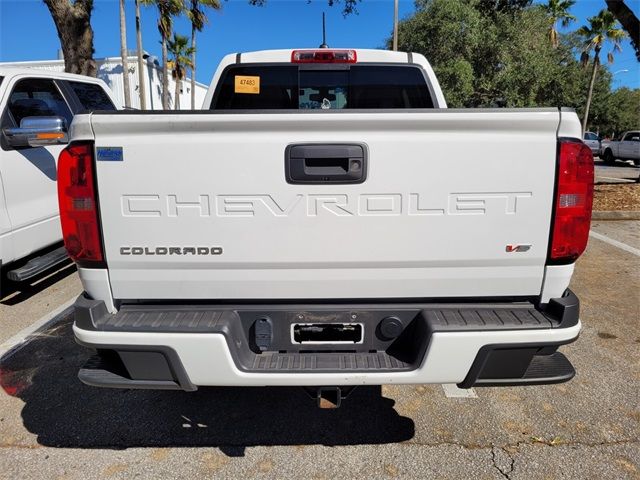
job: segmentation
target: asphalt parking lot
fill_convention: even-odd
[[[631,183],[636,182],[640,174],[640,168],[636,166],[631,162],[616,161],[613,165],[606,165],[600,158],[596,157],[594,161],[596,167],[595,171],[596,183]]]
[[[594,222],[588,251],[578,263],[571,287],[581,297],[583,330],[578,342],[562,348],[577,368],[575,380],[557,386],[475,389],[476,398],[449,398],[442,386],[409,386],[359,387],[338,411],[318,410],[299,388],[206,388],[194,393],[96,389],[84,386],[75,377],[89,353],[72,341],[70,310],[63,308],[82,289],[72,267],[67,267],[23,291],[10,289],[0,303],[0,353],[17,343],[33,323],[49,321],[51,311],[60,312],[49,324],[0,359],[0,478],[90,479],[95,478],[408,478],[640,478],[640,236],[637,221]]]

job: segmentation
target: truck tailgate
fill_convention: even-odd
[[[540,295],[547,255],[556,163],[556,145],[560,114],[557,110],[484,111],[438,110],[427,112],[225,114],[204,112],[175,114],[93,114],[91,120],[97,153],[96,170],[103,241],[113,296],[118,299],[330,299],[523,296]],[[285,170],[285,152],[290,144],[361,145],[366,155],[366,176],[361,183],[340,184],[322,180],[312,184],[289,184]],[[122,147],[122,156],[109,154],[105,147]]]

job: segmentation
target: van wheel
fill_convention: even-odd
[[[606,163],[604,164],[612,165],[615,163],[615,159],[610,149],[607,149],[604,154],[603,159],[603,161]]]

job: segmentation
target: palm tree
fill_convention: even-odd
[[[582,127],[583,135],[586,130],[597,70],[600,63],[600,52],[607,41],[613,43],[613,49],[607,55],[608,63],[613,63],[613,51],[621,51],[620,43],[626,36],[625,30],[620,29],[617,21],[613,14],[607,9],[603,9],[596,16],[588,18],[589,25],[580,27],[577,32],[584,40],[581,61],[585,67],[589,64],[590,55],[592,50],[594,54],[592,72],[589,87]]]
[[[549,37],[554,48],[557,48],[559,44],[559,39],[557,27],[558,20],[561,22],[562,27],[567,27],[572,22],[576,20],[575,16],[570,14],[569,11],[575,3],[575,0],[548,0],[548,3],[542,6],[546,13],[550,21],[549,32]]]
[[[146,83],[145,78],[142,44],[141,22],[140,7],[140,0],[135,0],[136,22],[136,36],[137,52],[138,74],[139,87],[140,107],[142,110],[146,110]]]
[[[193,68],[192,61],[193,47],[189,47],[189,41],[188,37],[174,33],[173,39],[168,41],[168,49],[172,56],[172,76],[176,82],[175,91],[174,107],[176,110],[180,109],[180,95],[182,80],[185,78],[186,68]]]
[[[205,13],[201,7],[207,7],[216,10],[220,9],[221,5],[219,0],[190,0],[190,5],[187,14],[192,26],[191,33],[191,47],[192,51],[191,68],[191,109],[195,109],[195,94],[196,60],[196,32],[201,32],[208,20]]]
[[[626,5],[624,0],[605,0],[608,8],[614,15],[621,24],[629,36],[632,45],[635,51],[637,60],[640,61],[640,22],[634,12]]]
[[[142,0],[143,4],[156,6],[159,12],[158,29],[161,36],[162,54],[163,65],[162,68],[162,81],[163,85],[162,94],[162,106],[165,110],[169,108],[169,93],[168,70],[168,56],[167,43],[171,36],[173,25],[173,17],[182,13],[185,9],[184,0]]]
[[[119,0],[120,33],[120,40],[121,46],[120,51],[123,70],[124,103],[126,108],[130,108],[131,106],[128,63],[128,57],[126,35],[126,25],[125,4],[125,0]]]

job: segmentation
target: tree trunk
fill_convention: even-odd
[[[623,0],[606,0],[607,7],[614,15],[629,35],[632,45],[634,48],[638,61],[640,61],[640,22],[631,9],[627,6]]]
[[[180,107],[180,89],[181,81],[178,75],[176,75],[175,84],[175,90],[174,109],[179,111]]]
[[[593,92],[597,70],[599,62],[599,58],[600,48],[596,46],[594,57],[592,73],[590,81],[587,99],[583,120],[582,129],[582,136],[586,132],[587,126],[590,107],[592,99]]]
[[[124,104],[126,108],[131,108],[131,101],[129,80],[128,57],[126,34],[126,27],[125,0],[119,0],[120,30],[120,42],[121,44],[120,49],[123,72]]]
[[[192,56],[191,79],[191,109],[195,111],[195,87],[196,79],[195,81],[196,71],[196,30],[192,23],[191,46],[193,50]]]
[[[97,72],[96,62],[93,57],[94,50],[93,45],[93,32],[90,22],[93,4],[93,0],[43,0],[50,12],[56,27],[65,62],[65,72],[85,75],[95,77]]]
[[[169,96],[168,65],[168,60],[167,39],[163,35],[161,40],[162,46],[162,59],[163,63],[162,70],[162,83],[163,87],[162,92],[162,104],[163,110],[169,109]]]
[[[140,107],[144,111],[146,108],[146,90],[145,67],[143,57],[142,42],[141,25],[140,4],[140,0],[135,0],[136,16],[136,32],[137,54],[138,71],[139,85]]]

